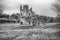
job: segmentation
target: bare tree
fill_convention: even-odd
[[[52,9],[57,13],[59,14],[56,16],[60,16],[59,13],[60,15],[60,0],[56,0],[56,2],[52,4],[53,8]]]
[[[0,0],[0,14],[3,13],[3,0]]]
[[[54,21],[59,22],[60,22],[60,0],[56,0],[56,2],[52,4],[53,7],[52,8],[57,14],[56,20]]]

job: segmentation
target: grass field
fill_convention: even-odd
[[[31,30],[29,26],[28,28],[27,27],[24,28],[26,28],[28,29],[22,29],[21,28],[19,24],[20,23],[14,23],[16,24],[12,23],[7,24],[9,23],[6,24],[0,24],[0,30],[1,28],[0,33],[0,40],[60,40],[59,37],[60,37],[59,34],[60,32],[58,28],[54,28],[54,26],[60,26],[60,25],[50,25],[52,26],[48,25],[50,27],[47,28],[43,27],[35,28],[37,27],[33,28],[31,26]]]

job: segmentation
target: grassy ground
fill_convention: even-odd
[[[42,27],[39,26],[39,28],[37,28],[35,27],[33,28],[31,27],[31,29],[29,29],[30,27],[29,28],[25,27],[26,29],[21,29],[20,25],[17,23],[15,24],[13,23],[12,24],[10,23],[10,24],[1,24],[0,27],[2,29],[0,30],[0,40],[60,40],[59,38],[56,37],[60,37],[59,34],[60,32],[58,28],[56,29],[56,28],[54,28],[54,26],[58,27],[57,26],[60,26],[60,25],[53,25],[53,26],[51,25],[51,26],[49,26],[48,28]],[[23,26],[22,28],[24,28]],[[52,27],[53,27],[53,28]]]

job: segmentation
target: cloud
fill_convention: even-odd
[[[48,3],[52,3],[56,0],[18,0],[19,3],[28,4],[43,4],[46,3],[44,4]]]
[[[53,16],[54,15],[55,17],[53,10],[52,12],[51,8],[51,4],[56,1],[54,0],[4,0],[3,4],[4,2],[5,11],[4,9],[5,13],[11,13],[9,14],[16,12],[14,13],[18,12],[20,4],[27,4],[31,6],[29,7],[32,7],[35,12],[40,14],[41,13],[43,15],[49,15],[49,14]],[[53,15],[52,14],[50,13],[53,13]],[[9,10],[9,11],[8,12],[8,10]],[[11,12],[11,10],[12,10],[12,11]],[[50,11],[47,11],[48,10]],[[56,13],[55,12],[55,14],[56,14]]]

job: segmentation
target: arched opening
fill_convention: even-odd
[[[22,12],[21,15],[22,17]]]
[[[30,12],[29,15],[30,17]]]
[[[21,25],[23,25],[23,22],[21,22]]]
[[[36,22],[35,21],[32,22],[34,27],[35,25],[36,27]]]
[[[29,24],[30,26],[30,21]]]

